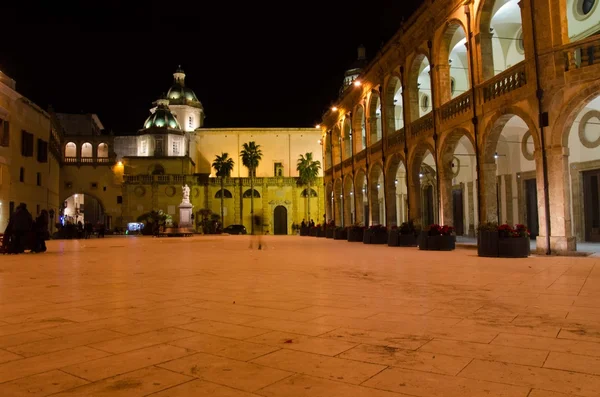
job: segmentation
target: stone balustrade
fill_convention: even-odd
[[[562,51],[565,62],[565,71],[567,71],[584,68],[590,66],[600,63],[600,40],[597,35],[589,39],[570,44],[564,47]]]
[[[355,155],[355,158],[357,162],[359,162],[365,159],[366,159],[367,154],[367,150],[365,149]]]
[[[404,129],[400,129],[402,130],[397,131],[392,135],[387,138],[388,147],[389,149],[393,148],[397,146],[403,146],[404,144]]]
[[[440,109],[440,116],[442,121],[450,119],[471,109],[471,91],[468,91],[446,103]]]
[[[381,140],[377,142],[369,147],[369,154],[371,155],[381,152],[383,143],[383,141]]]
[[[433,113],[430,113],[418,119],[411,124],[411,137],[416,138],[430,130],[434,129],[434,122]]]
[[[482,85],[481,89],[483,93],[483,99],[484,103],[502,96],[523,87],[527,83],[525,62],[520,62],[520,63],[510,68],[498,75],[487,81]]]

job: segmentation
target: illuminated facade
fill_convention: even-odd
[[[443,0],[426,2],[359,74],[357,84],[347,85],[321,123],[325,147],[327,215],[346,225],[353,223],[396,225],[409,219],[425,225],[435,223],[454,225],[458,234],[474,236],[479,222],[495,221],[526,224],[536,238],[538,250],[575,251],[578,241],[600,241],[600,8],[597,0],[534,1],[530,0],[480,0],[470,1]]]

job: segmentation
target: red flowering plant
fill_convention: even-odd
[[[435,236],[444,235],[448,236],[453,234],[454,230],[455,229],[451,226],[445,225],[442,226],[437,224],[433,224],[429,226],[428,231],[428,235],[431,236]]]
[[[355,231],[360,231],[365,229],[365,226],[360,223],[356,223],[352,225],[347,227],[348,230]]]
[[[499,237],[504,238],[513,236],[514,232],[513,228],[510,225],[506,224],[501,224],[503,225],[499,225],[497,229],[499,234]]]
[[[516,224],[514,230],[514,237],[530,237],[530,233],[525,225],[521,224]]]
[[[530,237],[530,234],[526,226],[522,224],[515,224],[514,228],[507,224],[498,225],[498,224],[491,222],[486,223],[481,223],[478,227],[479,232],[498,232],[499,238],[511,238],[526,237]]]

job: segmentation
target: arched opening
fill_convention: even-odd
[[[567,143],[568,147],[568,169],[564,171],[571,174],[567,176],[570,191],[570,210],[572,222],[572,232],[579,242],[600,242],[600,95],[587,103],[578,113],[568,133]]]
[[[352,130],[353,130],[355,135],[359,133],[360,139],[356,139],[355,143],[356,147],[355,149],[357,153],[367,148],[366,127],[364,110],[362,105],[358,105],[354,114],[352,122],[353,122]]]
[[[482,167],[483,179],[482,194],[484,194],[485,209],[487,221],[511,224],[523,224],[527,226],[533,239],[539,235],[538,186],[535,157],[534,153],[536,145],[534,141],[537,137],[537,131],[532,132],[527,122],[522,118],[514,114],[507,114],[501,116],[495,121],[486,137],[484,157]]]
[[[432,98],[430,68],[430,63],[427,57],[422,54],[418,54],[414,60],[410,70],[409,85],[410,108],[411,122],[415,121],[431,112],[433,108]]]
[[[393,131],[395,132],[401,130],[404,126],[403,106],[402,87],[400,79],[396,76],[392,76],[389,80],[385,91],[386,125],[389,131]]]
[[[355,179],[355,184],[356,206],[356,218],[355,223],[361,224],[365,226],[369,224],[369,207],[367,189],[367,180],[365,171],[361,169],[357,171]]]
[[[524,52],[521,11],[519,4],[519,0],[485,0],[481,9],[480,22],[480,45],[481,51],[483,79],[487,80],[517,64],[524,60]]]
[[[259,192],[255,189],[247,189],[243,194],[243,198],[252,198],[252,196],[255,198],[260,198],[261,196]]]
[[[428,149],[424,155],[418,169],[420,212],[420,216],[422,224],[425,227],[439,222],[439,217],[437,204],[437,193],[436,174],[437,173],[434,156]]]
[[[164,175],[165,173],[164,167],[162,165],[158,164],[153,164],[155,165],[151,165],[148,170],[150,175]]]
[[[394,155],[390,161],[388,168],[387,175],[389,176],[386,181],[387,185],[387,197],[386,201],[388,213],[387,221],[388,225],[393,226],[401,225],[404,222],[408,222],[408,207],[407,176],[404,162],[399,155]]]
[[[332,144],[333,150],[332,149],[333,163],[334,165],[339,164],[341,161],[341,153],[342,139],[340,130],[339,125],[336,124],[336,125],[333,130],[332,140]]]
[[[333,208],[333,200],[332,202],[333,194],[333,186],[332,182],[328,182],[326,186],[326,218],[328,222],[334,219]]]
[[[75,225],[71,227],[78,227],[80,223],[82,227],[90,223],[93,228],[102,225],[107,229],[111,228],[112,220],[110,216],[106,216],[102,203],[95,197],[88,194],[77,193],[70,196],[64,200],[60,215],[59,222],[64,226]]]
[[[81,157],[84,158],[89,158],[93,157],[93,147],[91,143],[87,142],[83,144],[81,148]]]
[[[344,179],[344,183],[343,194],[345,199],[344,202],[344,225],[341,226],[350,226],[356,222],[355,213],[354,195],[353,182],[352,175],[346,175]]]
[[[344,122],[343,129],[343,139],[344,159],[346,159],[352,157],[352,137],[351,122],[349,118],[346,118]]]
[[[332,149],[331,134],[327,133],[325,139],[325,169],[329,169],[333,166],[332,157]]]
[[[335,180],[332,198],[333,204],[335,211],[334,220],[336,225],[340,225],[340,226],[344,224],[342,206],[343,201],[342,188],[342,180],[339,178]]]
[[[77,157],[77,147],[75,143],[73,142],[68,142],[65,146],[65,157],[70,158],[68,157],[72,158]]]
[[[599,0],[566,0],[566,11],[568,26],[568,33],[570,41],[574,42],[595,35],[600,34],[600,7],[598,6]]]
[[[441,44],[439,61],[440,103],[443,104],[458,96],[462,95],[470,89],[469,67],[469,61],[466,43],[466,35],[464,30],[460,24],[454,22],[448,26],[442,38]]]
[[[382,139],[382,122],[381,101],[378,93],[372,91],[369,103],[369,119],[370,137],[369,146],[374,144]]]
[[[442,146],[442,157],[440,163],[440,184],[443,212],[443,223],[454,226],[457,236],[475,237],[478,224],[477,213],[478,203],[476,163],[474,146],[469,138],[467,130],[456,130],[446,137]]]
[[[369,175],[369,186],[370,204],[371,220],[370,224],[375,225],[385,225],[385,213],[384,198],[385,190],[382,166],[378,164],[374,164]]]
[[[224,199],[233,198],[232,192],[227,189],[224,189],[222,190],[217,191],[214,197],[219,200],[222,196]]]
[[[108,146],[106,143],[100,143],[98,146],[98,158],[107,158],[109,157]]]
[[[273,216],[274,222],[274,235],[288,235],[287,214],[287,209],[284,205],[275,207]]]

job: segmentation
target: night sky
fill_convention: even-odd
[[[180,64],[186,73],[186,82],[196,93],[206,111],[205,127],[313,127],[336,98],[346,70],[356,58],[359,44],[366,45],[368,60],[372,58],[398,28],[403,17],[407,19],[421,1],[373,0],[359,3],[339,2],[324,6],[322,2],[280,2],[280,9],[251,2],[238,3],[225,1],[148,1],[140,8],[119,0],[91,1],[82,2],[11,2],[3,6],[2,22],[4,35],[0,49],[0,70],[17,81],[17,90],[45,109],[51,104],[57,112],[89,112],[98,114],[106,129],[116,133],[133,132],[141,127],[153,102],[171,86],[174,71]]]

